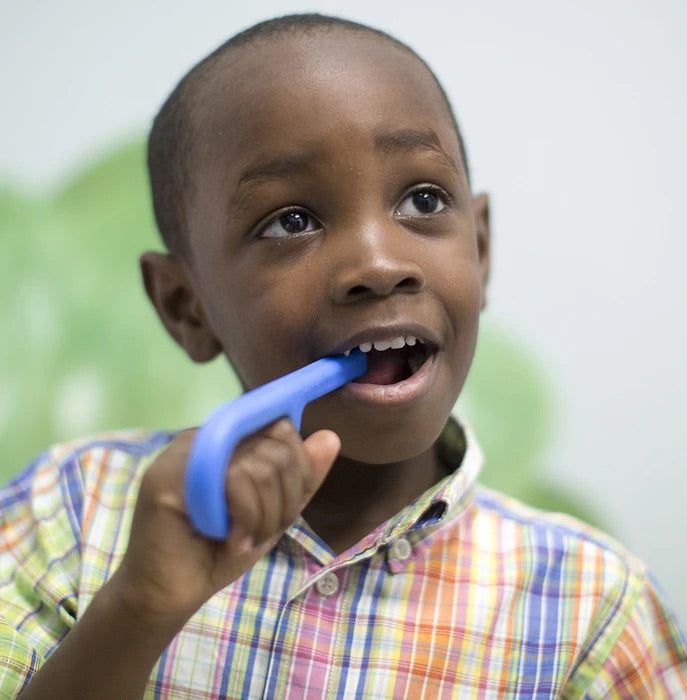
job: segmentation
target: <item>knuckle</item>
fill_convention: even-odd
[[[273,465],[264,461],[260,461],[255,463],[252,467],[249,475],[251,480],[259,490],[264,490],[273,484],[275,480],[275,470]]]
[[[297,434],[294,426],[289,419],[283,418],[270,425],[267,432],[276,438],[287,439],[292,439]]]
[[[292,438],[264,433],[249,439],[235,453],[228,470],[226,482],[227,495],[233,518],[241,520],[242,527],[254,534],[257,540],[263,540],[288,527],[295,521],[300,512],[300,505],[303,488],[303,455]],[[290,433],[294,428],[285,420],[279,430]]]
[[[282,473],[286,473],[295,468],[298,462],[298,458],[293,446],[281,440],[272,438],[262,442],[259,451],[252,460],[251,473],[258,482],[263,484],[279,478]]]
[[[246,478],[240,469],[235,469],[232,467],[227,475],[226,486],[227,498],[231,515],[236,520],[240,520],[242,524],[249,525],[256,520],[256,495],[254,487],[250,480]]]
[[[268,453],[268,458],[271,464],[276,470],[283,471],[287,470],[293,466],[297,461],[296,453],[292,446],[284,442],[275,440],[270,443]]]

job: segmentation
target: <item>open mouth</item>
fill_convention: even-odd
[[[366,373],[353,382],[357,383],[383,385],[390,385],[402,382],[410,378],[421,368],[431,355],[432,351],[425,342],[412,336],[394,338],[389,340],[363,343],[357,349],[367,354],[368,365]]]

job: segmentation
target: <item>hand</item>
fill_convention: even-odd
[[[206,539],[192,528],[185,506],[184,481],[186,466],[195,430],[181,432],[158,457],[143,478],[133,519],[129,544],[121,566],[107,586],[111,593],[115,591],[127,607],[143,618],[166,624],[177,619],[179,628],[210,597],[243,574],[274,545],[284,531],[297,517],[320,486],[338,454],[341,442],[334,432],[324,430],[313,434],[303,441],[291,423],[285,418],[246,439],[237,448],[231,459],[226,478],[226,495],[232,520],[230,534],[224,542]]]

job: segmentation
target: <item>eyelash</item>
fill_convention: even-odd
[[[442,188],[436,185],[428,183],[424,183],[419,185],[414,186],[403,195],[396,206],[395,211],[399,216],[411,218],[419,216],[433,216],[440,213],[453,204],[453,198]],[[412,214],[403,214],[399,211],[401,204],[408,199],[419,193],[428,193],[437,197],[442,205],[442,208],[438,211],[424,213],[420,212]]]
[[[394,215],[404,218],[427,217],[439,214],[453,203],[453,198],[442,188],[436,185],[425,183],[413,187],[402,196],[394,209]],[[319,220],[306,209],[302,207],[292,206],[281,211],[270,217],[264,225],[258,226],[255,237],[262,238],[287,238],[312,233],[322,228]],[[407,214],[403,214],[399,210],[402,204],[408,199],[422,192],[436,196],[443,207],[439,211],[424,213],[420,212]],[[306,230],[294,232],[285,231],[282,235],[266,235],[266,231],[275,224],[279,225],[288,215],[295,215],[303,217],[307,223]],[[308,226],[313,227],[308,230]]]
[[[306,234],[318,230],[321,226],[319,220],[306,209],[302,207],[293,206],[279,212],[271,217],[265,224],[258,227],[257,232],[257,237],[262,238],[283,238]],[[303,231],[292,233],[286,232],[282,235],[278,235],[270,236],[265,233],[272,225],[278,224],[289,215],[298,215],[304,217],[310,225],[313,221],[317,222],[317,226],[310,231]]]

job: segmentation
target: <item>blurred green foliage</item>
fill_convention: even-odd
[[[238,394],[238,383],[225,361],[219,360],[204,366],[192,364],[167,335],[145,295],[138,270],[138,254],[148,248],[160,248],[149,201],[142,142],[135,141],[97,160],[52,196],[30,198],[6,186],[0,190],[0,316],[4,335],[0,350],[0,475],[5,479],[51,443],[102,430],[139,426],[179,428],[198,423],[217,402]]]
[[[468,381],[457,405],[459,415],[464,416],[475,431],[485,456],[485,463],[480,482],[544,510],[569,513],[597,526],[602,524],[598,516],[575,495],[548,479],[543,458],[554,427],[556,413],[551,381],[535,354],[512,333],[491,324],[483,324]]]
[[[32,457],[52,443],[103,430],[127,427],[178,428],[199,423],[216,404],[238,395],[239,387],[235,375],[222,358],[208,365],[193,365],[168,337],[144,294],[136,261],[142,250],[160,247],[150,205],[142,141],[136,140],[100,157],[54,194],[32,197],[9,186],[0,186],[0,318],[4,335],[0,350],[0,477],[4,482]],[[459,407],[477,432],[487,458],[483,482],[540,507],[573,513],[590,521],[594,520],[576,501],[544,481],[540,456],[552,426],[552,403],[547,378],[529,352],[504,331],[487,325],[482,328],[476,359]]]

